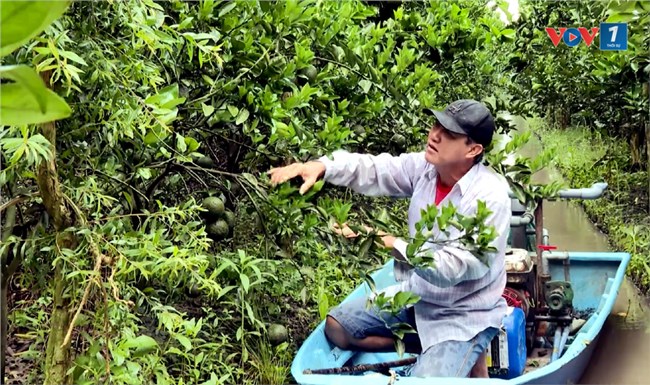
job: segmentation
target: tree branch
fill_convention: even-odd
[[[210,92],[203,96],[193,100],[186,104],[191,104],[204,101],[219,93],[221,90],[232,83],[236,83],[241,78],[248,73],[260,63],[262,59],[266,57],[269,51],[276,43],[278,38],[276,37],[267,48],[266,48],[262,54],[253,65],[248,68],[237,76],[229,81],[220,88],[211,92]]]
[[[152,194],[157,186],[165,177],[171,171],[173,163],[172,162],[168,162],[165,168],[161,174],[150,184],[145,193],[148,202],[152,198]]]
[[[7,202],[1,205],[0,206],[0,212],[1,212],[10,207],[18,204],[22,202],[30,199],[36,196],[41,195],[37,192],[34,193],[29,195],[23,195],[16,197],[13,198]]]
[[[48,213],[53,219],[56,230],[60,230],[70,226],[73,222],[72,216],[65,203],[59,182],[56,164],[56,127],[54,122],[48,122],[41,125],[42,129],[43,135],[51,144],[52,158],[45,162],[42,162],[38,169],[37,180],[43,203]],[[51,71],[46,71],[40,74],[45,84],[50,84],[49,80]]]
[[[97,282],[96,277],[91,277],[86,286],[83,296],[79,305],[72,319],[69,324],[68,329],[62,344],[61,343],[61,347],[67,346],[70,342],[71,336],[77,319],[79,315],[83,309],[88,299],[92,283],[96,283],[101,287],[101,283]],[[103,256],[100,252],[97,246],[89,238],[89,245],[91,253],[95,258],[95,263],[92,275],[99,275],[99,271],[102,264]]]
[[[99,170],[94,170],[93,168],[92,172],[100,174],[123,185],[137,194],[141,196],[148,201],[149,201],[148,197],[140,191],[134,187],[123,181],[115,177],[105,173]]]

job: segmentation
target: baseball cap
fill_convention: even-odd
[[[441,125],[448,130],[460,134],[466,135],[476,142],[487,148],[491,143],[495,129],[495,124],[493,116],[485,105],[475,100],[467,99],[462,99],[450,103],[443,111],[428,109],[423,110],[429,114],[433,114]]]

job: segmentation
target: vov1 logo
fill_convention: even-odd
[[[561,39],[568,47],[577,47],[582,40],[587,47],[591,46],[596,36],[600,33],[600,50],[627,50],[628,32],[627,23],[608,23],[602,22],[599,27],[593,27],[589,30],[584,27],[570,28],[562,27],[558,29],[549,27],[546,28],[547,34],[555,47],[557,47]]]

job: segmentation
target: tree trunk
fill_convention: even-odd
[[[646,170],[646,171],[648,175],[648,214],[650,214],[650,122],[647,122],[645,125],[646,150],[647,155]]]
[[[56,136],[56,129],[53,122],[42,124],[43,134],[52,144],[53,157],[49,162],[45,162],[39,167],[37,180],[44,206],[52,219],[53,219],[55,230],[60,231],[72,225],[72,217],[70,211],[66,205],[62,192],[60,188],[56,166],[56,154],[55,150]]]
[[[66,375],[71,364],[70,344],[62,346],[70,320],[69,300],[64,295],[65,284],[63,274],[59,265],[55,269],[54,280],[55,284],[53,308],[50,320],[50,332],[46,349],[45,364],[45,378],[44,385],[51,385],[72,384],[70,376]]]
[[[71,357],[69,344],[62,346],[70,320],[70,299],[64,295],[66,283],[61,265],[56,265],[54,275],[53,309],[50,319],[50,333],[48,337],[45,360],[45,380],[44,385],[62,385],[71,384],[71,379],[67,372],[71,365]],[[73,218],[67,205],[60,187],[56,165],[56,128],[54,122],[42,124],[43,135],[51,142],[53,155],[50,160],[41,164],[38,171],[37,182],[44,205],[48,213],[53,220],[55,231],[59,232],[73,224]],[[74,248],[75,240],[70,236],[65,236],[60,245],[65,248]],[[45,84],[49,86],[50,70],[41,74]]]
[[[563,107],[561,110],[560,119],[561,119],[560,124],[562,129],[564,130],[568,128],[570,123],[570,116],[569,111],[567,107]]]
[[[8,317],[7,300],[8,299],[7,292],[8,288],[5,284],[5,278],[3,273],[2,281],[2,285],[0,288],[0,300],[2,301],[0,305],[0,315],[1,331],[2,335],[1,339],[0,366],[0,380],[3,385],[5,382],[5,374],[6,352],[8,343],[7,332],[7,315]]]
[[[12,267],[16,265],[13,261],[9,262],[9,250],[7,249],[0,257],[0,333],[0,350],[0,381],[4,384],[5,375],[6,351],[8,343],[7,331],[8,303],[7,305],[8,295],[7,296],[9,280],[12,273]],[[4,242],[12,235],[15,224],[16,212],[16,206],[11,206],[6,211],[5,219],[3,225],[3,230],[0,238],[0,242]],[[19,258],[17,255],[13,258]]]

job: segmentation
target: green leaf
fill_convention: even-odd
[[[233,1],[222,8],[218,15],[219,19],[220,18],[231,11],[236,7],[237,3]]]
[[[179,342],[185,349],[185,351],[189,351],[192,347],[192,345],[190,339],[184,335],[176,334],[175,337]]]
[[[242,273],[240,273],[240,278],[244,292],[248,292],[248,290],[250,286],[250,281],[248,276]]]
[[[16,83],[0,84],[0,125],[15,125],[38,124],[48,122],[65,118],[71,115],[71,110],[67,103],[60,96],[48,89],[41,90],[41,96],[44,101],[45,108],[45,112],[42,112],[38,102],[27,89],[20,84]]]
[[[404,354],[406,350],[405,349],[405,343],[400,339],[396,339],[395,342],[395,349],[397,353],[400,358],[403,357]]]
[[[196,357],[195,355],[195,365],[196,365],[200,364],[203,360],[205,356],[204,352],[200,352]]]
[[[323,187],[325,182],[321,179],[314,183],[314,184],[311,189],[311,190],[315,192],[319,192],[322,188]]]
[[[267,13],[271,8],[271,1],[267,0],[259,0],[259,4],[261,9],[264,13]]]
[[[178,105],[184,103],[185,98],[179,97],[179,88],[178,84],[172,84],[160,90],[157,94],[149,96],[145,101],[146,104],[153,105],[160,108],[167,109],[172,109]]]
[[[318,307],[319,311],[320,319],[325,319],[329,310],[329,300],[327,295],[325,291],[322,287],[319,287]]]
[[[46,112],[45,95],[47,88],[46,86],[38,74],[30,67],[23,65],[14,65],[10,66],[0,66],[0,78],[3,78],[12,80],[26,89],[36,100],[39,106],[41,114]]]
[[[373,279],[368,273],[364,272],[363,274],[364,278],[364,280],[369,287],[373,292],[376,291],[376,285]]]
[[[184,139],[186,146],[187,144],[187,149],[189,152],[193,152],[197,150],[198,149],[200,145],[198,142],[198,141],[193,138],[189,137],[185,137]]]
[[[256,320],[256,318],[252,308],[248,302],[245,302],[245,305],[248,316],[251,321],[254,320]]]
[[[370,249],[374,242],[374,237],[367,237],[362,243],[359,250],[358,254],[358,258],[363,259],[366,257]]]
[[[505,29],[501,31],[501,35],[504,36],[508,39],[514,39],[516,34],[516,31],[512,29]]]
[[[628,22],[632,21],[635,17],[635,15],[631,13],[615,13],[608,17],[606,21],[608,23]]]
[[[139,168],[137,171],[137,175],[139,175],[141,177],[146,180],[150,179],[152,175],[151,173],[151,169],[147,168]]]
[[[513,192],[519,201],[520,203],[524,204],[528,203],[526,201],[526,194],[523,188],[520,186],[516,184],[510,184],[510,186]]]
[[[249,115],[249,111],[246,109],[242,109],[241,108],[235,122],[237,126],[243,123],[248,119]]]
[[[179,152],[184,153],[187,149],[186,142],[184,137],[178,133],[176,133],[176,147]]]
[[[210,375],[210,379],[198,385],[216,385],[221,383],[219,380],[219,379],[215,373],[211,371]]]
[[[643,11],[648,12],[650,12],[650,2],[642,1],[638,1],[637,4],[641,9],[639,12]],[[638,7],[637,8],[638,10]]]
[[[144,139],[144,144],[151,145],[159,143],[159,141],[164,141],[167,136],[167,131],[162,127],[158,123],[156,125],[150,128]],[[160,147],[160,151],[167,150],[163,147]]]
[[[152,351],[159,347],[157,341],[151,337],[146,335],[142,335],[135,338],[128,340],[124,345],[125,348],[129,348],[136,347],[134,354],[134,356],[138,356],[143,355]]]
[[[87,65],[87,63],[79,56],[75,53],[70,51],[60,50],[59,49],[59,54],[64,57],[79,64],[88,66]]]
[[[412,303],[413,300],[412,293],[408,292],[398,291],[394,296],[394,304],[400,308],[402,308]]]
[[[371,87],[372,87],[372,83],[369,81],[365,79],[363,79],[359,81],[359,85],[360,85],[364,93],[368,93]]]
[[[203,113],[205,117],[211,116],[215,109],[213,106],[204,104],[205,103],[201,103]]]
[[[0,57],[4,57],[16,49],[20,47],[32,38],[40,33],[65,12],[70,1],[12,1],[2,0],[0,4]]]

